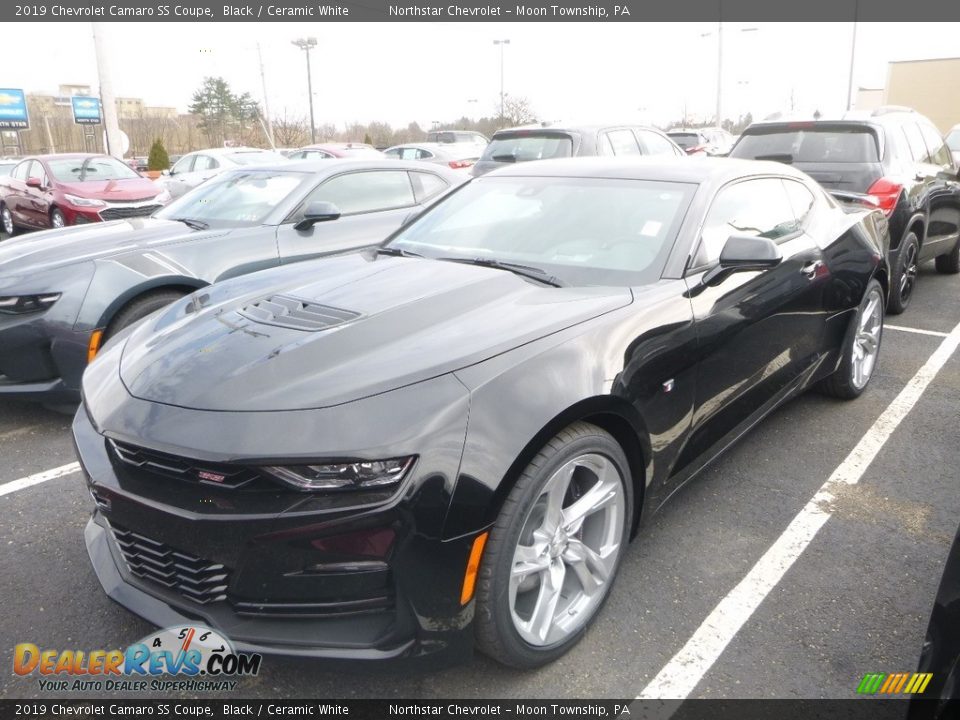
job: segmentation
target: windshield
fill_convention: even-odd
[[[502,162],[520,162],[544,159],[562,158],[571,157],[573,150],[573,142],[571,137],[566,135],[525,133],[517,135],[503,135],[494,137],[483,152],[481,159]]]
[[[48,160],[47,164],[50,172],[57,181],[71,183],[76,182],[120,180],[141,178],[141,176],[124,163],[108,156],[95,156]]]
[[[226,156],[238,165],[248,165],[274,163],[287,161],[287,158],[279,153],[268,151],[247,151],[243,152],[230,153]]]
[[[658,280],[696,186],[688,184],[618,179],[534,177],[492,177],[477,180],[457,191],[392,238],[387,246],[432,258],[483,259],[517,263],[536,268],[571,285],[640,285]]]
[[[950,150],[954,152],[960,152],[960,129],[953,129],[947,136],[945,140]]]
[[[866,127],[839,128],[835,126],[819,127],[764,129],[744,134],[731,152],[729,157],[755,159],[775,159],[787,162],[835,163],[875,163],[879,161],[877,142],[873,133]]]
[[[211,226],[230,227],[255,225],[263,222],[267,215],[302,184],[309,176],[305,174],[261,171],[238,171],[223,174],[203,184],[155,213],[155,217],[173,220],[183,219],[198,220]]]

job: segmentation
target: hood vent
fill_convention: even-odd
[[[277,295],[254,303],[238,311],[241,316],[258,323],[299,330],[310,331],[325,330],[359,318],[360,313],[308,302],[291,297]]]

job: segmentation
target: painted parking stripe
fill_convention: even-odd
[[[0,496],[6,495],[44,482],[68,475],[76,473],[80,471],[80,467],[79,463],[75,462],[12,481],[0,485]]]
[[[679,652],[670,660],[641,692],[637,699],[660,698],[687,698],[760,604],[804,551],[832,514],[831,504],[834,499],[831,488],[844,484],[851,485],[857,483],[890,436],[914,406],[930,383],[960,345],[960,325],[956,325],[934,352],[883,412],[840,465],[743,579],[713,610]]]
[[[884,330],[892,330],[939,337],[944,338],[948,337],[948,333],[936,331],[926,330],[915,328],[885,324],[884,326]]]

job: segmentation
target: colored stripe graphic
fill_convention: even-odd
[[[932,673],[866,673],[855,691],[860,694],[922,694],[932,679]]]

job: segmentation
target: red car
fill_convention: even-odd
[[[148,216],[162,206],[156,199],[161,191],[151,180],[142,177],[124,163],[108,155],[84,154],[77,153],[28,157],[19,162],[8,176],[0,178],[0,219],[3,231],[11,236],[21,229],[42,229],[109,220]]]

